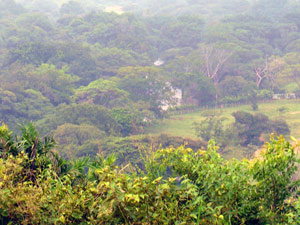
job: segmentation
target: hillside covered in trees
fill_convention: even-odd
[[[0,221],[29,224],[57,223],[76,224],[82,223],[105,224],[297,224],[300,205],[298,198],[298,174],[297,139],[291,141],[296,145],[290,143],[291,126],[283,116],[289,108],[281,106],[276,109],[276,118],[267,112],[259,112],[260,103],[281,98],[300,98],[300,2],[296,0],[108,0],[0,0],[0,125]],[[186,127],[198,138],[182,137],[174,131],[174,135],[150,132],[159,129],[161,122],[175,114],[185,113],[197,109],[202,117]],[[230,121],[215,110],[242,104],[248,104],[252,111],[237,110],[231,111]],[[250,159],[243,161],[222,159],[222,154],[239,149]],[[258,149],[263,149],[262,156],[251,160]],[[33,203],[27,199],[42,199]],[[299,129],[295,123],[291,129]],[[20,196],[11,201],[11,196]],[[270,143],[264,145],[272,135]]]
[[[64,157],[73,158],[86,155],[95,155],[101,151],[105,151],[126,143],[136,146],[121,150],[128,153],[137,152],[136,142],[149,146],[151,142],[160,143],[159,138],[147,136],[146,129],[168,115],[168,108],[175,106],[179,109],[187,107],[220,107],[227,104],[251,102],[254,108],[258,101],[272,98],[274,93],[292,93],[297,97],[299,91],[300,25],[298,13],[300,9],[300,4],[296,1],[248,1],[244,0],[196,1],[88,1],[84,3],[77,1],[24,1],[2,0],[0,6],[1,13],[0,44],[0,120],[16,130],[19,124],[25,124],[32,121],[43,134],[52,134],[59,145],[58,150]],[[156,139],[145,143],[144,139]],[[199,142],[196,146],[200,147],[204,144]]]

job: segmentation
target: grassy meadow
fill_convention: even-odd
[[[241,105],[236,107],[232,107],[220,109],[199,110],[195,112],[178,115],[173,115],[168,118],[161,121],[154,126],[149,129],[149,133],[157,134],[164,133],[171,135],[185,137],[193,138],[197,138],[194,131],[193,127],[193,123],[202,121],[207,115],[217,115],[226,118],[225,123],[230,123],[234,121],[232,113],[238,111],[244,111],[252,113],[261,113],[265,114],[272,119],[282,119],[286,120],[291,130],[291,135],[299,139],[300,139],[300,100],[298,99],[296,100],[279,100],[266,103],[260,103],[258,110],[254,112],[251,107],[251,105]],[[283,110],[279,110],[281,107]]]
[[[286,120],[290,128],[291,132],[291,136],[300,139],[300,99],[295,100],[279,100],[266,103],[260,103],[257,111],[253,111],[251,105],[242,105],[234,107],[225,108],[221,109],[212,109],[202,110],[200,109],[196,111],[191,113],[187,113],[179,115],[173,115],[168,118],[161,121],[155,125],[149,128],[148,132],[152,134],[168,134],[174,136],[179,136],[194,139],[198,138],[197,137],[193,128],[193,123],[202,121],[207,116],[211,115],[215,115],[226,118],[224,123],[227,124],[232,123],[234,120],[232,113],[238,111],[244,111],[252,113],[262,113],[266,115],[271,119],[282,119]],[[235,158],[240,159],[245,157],[249,157],[244,153],[248,151],[239,146],[234,147],[230,147],[233,149],[227,149],[223,154],[225,158]],[[281,108],[283,110],[278,110]]]

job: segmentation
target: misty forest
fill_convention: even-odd
[[[257,225],[297,225],[300,221],[300,0],[46,0],[0,0],[0,224],[152,224]]]

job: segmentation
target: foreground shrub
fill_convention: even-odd
[[[38,152],[34,160],[26,151],[20,151],[23,147],[16,144],[7,132],[2,132],[2,143],[11,143],[3,146],[14,146],[14,154],[5,154],[0,159],[0,221],[5,224],[154,224],[299,224],[300,212],[300,203],[298,191],[299,181],[294,175],[298,168],[298,162],[294,147],[281,136],[277,139],[273,138],[266,144],[258,157],[250,161],[226,160],[221,157],[214,142],[210,141],[206,150],[197,151],[184,147],[162,149],[148,155],[143,171],[129,165],[119,168],[112,163],[116,160],[112,157],[105,159],[100,157],[91,161],[88,158],[69,163],[66,172],[57,173],[54,167],[55,161],[51,164],[35,164],[34,168],[27,166],[40,157]],[[1,151],[7,152],[7,147],[3,147]],[[35,179],[28,179],[33,173]],[[10,142],[5,142],[7,137]]]

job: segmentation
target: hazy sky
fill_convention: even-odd
[[[50,0],[52,1],[56,3],[56,4],[60,6],[61,5],[64,3],[70,1],[68,0]],[[25,2],[25,3],[29,1],[27,0],[15,0],[15,2],[20,3],[18,2],[23,3]],[[82,2],[84,2],[84,0],[79,1]],[[30,0],[33,1],[37,1],[35,0]],[[41,0],[36,0],[39,1]]]

